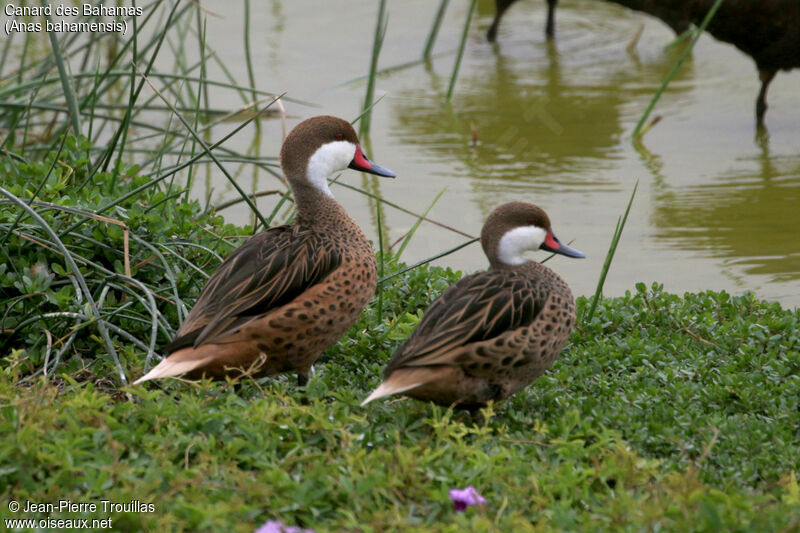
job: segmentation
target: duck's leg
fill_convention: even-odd
[[[467,409],[470,416],[472,423],[476,426],[483,426],[487,423],[480,406],[473,406]]]
[[[545,31],[546,35],[548,39],[553,39],[555,32],[555,10],[558,0],[547,0],[548,9],[546,26]]]
[[[777,69],[759,69],[759,76],[762,84],[756,103],[756,119],[758,127],[763,127],[763,121],[767,108],[766,96],[769,85],[777,73]]]
[[[500,21],[505,11],[517,0],[496,0],[496,12],[495,17],[487,33],[487,41],[493,42],[496,40],[497,32]]]
[[[308,384],[309,378],[308,371],[304,372],[298,371],[297,374],[297,385],[300,387],[304,387]]]
[[[299,403],[305,406],[310,405],[310,401],[308,396],[306,387],[309,381],[310,369],[306,368],[307,369],[297,369],[297,386],[301,389],[298,393],[299,397]]]

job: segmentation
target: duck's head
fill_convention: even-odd
[[[522,202],[510,202],[497,207],[488,217],[481,231],[481,242],[484,252],[488,258],[492,267],[521,265],[529,260],[524,257],[523,252],[540,249],[575,258],[584,258],[585,254],[560,242],[553,232],[549,218],[543,209],[533,204]]]
[[[396,177],[395,173],[372,162],[363,153],[355,131],[348,121],[332,116],[318,116],[306,120],[297,125],[284,140],[280,155],[281,165],[287,178],[292,186],[309,185],[330,196],[327,179],[335,172],[350,168],[386,177]]]

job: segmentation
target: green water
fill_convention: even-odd
[[[634,147],[629,136],[655,90],[681,53],[679,49],[664,50],[675,36],[657,20],[602,1],[563,1],[558,9],[556,42],[544,39],[544,1],[521,0],[503,20],[497,46],[487,43],[484,36],[493,15],[493,1],[482,0],[474,17],[452,103],[443,102],[468,2],[451,2],[435,48],[435,60],[379,77],[375,96],[386,95],[374,109],[368,151],[373,160],[397,172],[398,179],[379,181],[346,172],[340,180],[378,192],[412,211],[423,212],[443,187],[447,190],[428,217],[475,236],[488,212],[502,202],[520,199],[537,203],[549,212],[556,234],[587,254],[586,261],[557,258],[548,264],[563,275],[578,295],[593,292],[616,220],[622,213],[636,180],[640,188],[606,285],[606,294],[621,294],[637,281],[661,281],[673,292],[722,289],[738,293],[747,290],[791,306],[800,306],[800,71],[780,73],[769,90],[768,135],[756,136],[753,107],[759,85],[753,61],[731,46],[704,36],[654,111],[663,118],[644,138],[642,147]],[[253,5],[252,34],[256,86],[317,103],[318,109],[287,103],[290,127],[308,116],[327,112],[351,119],[359,114],[369,62],[378,2],[370,1],[331,2],[275,0]],[[438,3],[427,0],[388,1],[389,25],[379,65],[386,67],[419,58]],[[220,18],[208,17],[209,40],[232,71],[247,79],[241,48],[242,16],[238,3],[229,4]],[[414,262],[463,242],[466,237],[424,222],[403,257]],[[373,239],[376,235],[375,206],[361,194],[334,185],[334,193]],[[437,262],[468,271],[485,268],[485,258],[475,244]],[[414,217],[386,207],[384,225],[389,243],[398,239],[414,224]],[[266,122],[260,147],[262,154],[276,154],[280,144],[280,124]],[[277,182],[264,173],[251,188],[273,189]],[[633,54],[624,49],[642,24],[645,30]],[[214,105],[239,106],[233,95],[220,92]],[[223,178],[211,180],[216,193],[228,196]],[[235,221],[246,221],[247,212],[230,210],[225,214]],[[275,199],[263,198],[258,205],[269,213]]]

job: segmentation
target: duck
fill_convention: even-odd
[[[355,322],[375,292],[377,281],[376,259],[371,245],[362,231],[335,199],[328,185],[328,178],[334,173],[348,168],[394,179],[395,173],[369,160],[360,146],[356,132],[346,120],[331,116],[318,116],[302,121],[287,135],[280,152],[280,163],[294,199],[296,215],[290,224],[275,226],[254,235],[228,255],[208,280],[193,307],[173,339],[162,351],[168,356],[133,384],[181,375],[191,378],[209,377],[215,379],[246,374],[256,377],[295,372],[299,386],[307,385],[312,365],[322,352],[337,341]]]
[[[636,11],[641,11],[657,17],[670,27],[678,35],[690,29],[691,21],[679,11],[674,9],[669,1],[665,2],[658,0],[609,0],[615,3]],[[518,0],[496,0],[495,16],[487,33],[487,40],[491,42],[496,41],[497,33],[501,18],[511,5]],[[559,0],[546,0],[547,6],[547,15],[545,29],[545,34],[548,39],[553,39],[555,35],[555,9]]]
[[[796,0],[765,0],[757,2],[750,0],[725,0],[705,28],[716,39],[733,45],[754,60],[759,76],[760,86],[755,105],[756,128],[763,129],[767,107],[767,93],[771,83],[779,71],[800,68],[800,3]],[[614,3],[655,16],[667,24],[678,34],[685,32],[694,24],[699,27],[716,0],[609,0]],[[496,38],[498,25],[503,14],[517,0],[496,0],[496,15],[487,33],[487,39],[493,42]],[[546,31],[547,36],[552,38],[554,34],[554,12],[558,0],[547,0],[548,9]]]
[[[505,13],[511,5],[518,0],[495,0],[495,16],[487,32],[487,40],[495,43],[500,21]],[[546,0],[547,4],[547,16],[545,30],[546,37],[550,39],[554,38],[555,32],[555,10],[558,0]]]
[[[490,402],[498,402],[521,390],[542,374],[561,353],[575,324],[576,316],[574,298],[567,283],[549,268],[524,256],[525,251],[543,250],[574,258],[584,258],[585,254],[560,242],[553,232],[549,218],[543,209],[531,203],[517,201],[503,204],[492,211],[483,226],[480,241],[491,268],[463,278],[446,289],[428,308],[408,339],[399,346],[385,369],[383,382],[363,401],[362,406],[377,399],[398,394],[448,407],[454,407],[475,412]]]
[[[800,3],[796,0],[766,0],[755,2],[748,0],[725,0],[705,29],[718,40],[732,44],[754,60],[761,84],[755,103],[756,126],[761,130],[764,126],[764,120],[767,109],[767,94],[769,86],[779,71],[800,68]],[[680,8],[682,14],[696,25],[700,25],[714,2],[713,0],[671,0],[667,3],[676,5],[672,9]]]

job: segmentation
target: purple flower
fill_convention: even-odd
[[[462,490],[456,489],[452,489],[449,491],[449,495],[454,504],[456,512],[462,512],[469,506],[481,506],[486,503],[486,499],[471,485]]]
[[[305,529],[294,526],[288,526],[277,520],[269,520],[253,533],[316,533],[311,529]]]

